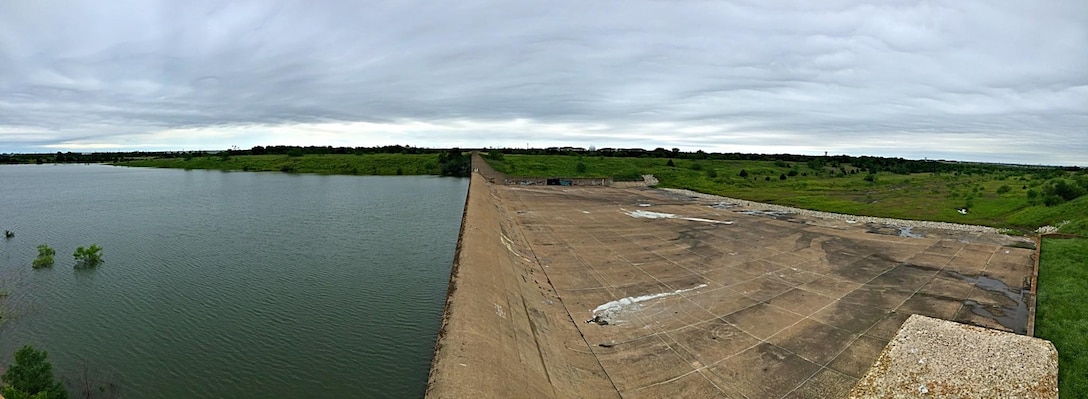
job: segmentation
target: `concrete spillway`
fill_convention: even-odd
[[[612,397],[619,396],[559,299],[517,225],[508,214],[502,199],[480,174],[473,174],[466,203],[461,235],[454,262],[446,308],[430,375],[427,396],[437,398],[480,398]]]
[[[1033,251],[1023,239],[992,234],[914,229],[911,235],[885,234],[880,227],[778,212],[762,212],[756,204],[725,204],[644,188],[504,186],[473,173],[447,300],[426,396],[436,398],[661,397],[814,398],[846,397],[909,316],[917,314],[1010,332],[1024,331],[1027,321],[1022,316],[1033,283]]]

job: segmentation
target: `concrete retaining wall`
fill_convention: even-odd
[[[515,223],[508,216],[500,194],[478,173],[472,174],[442,322],[430,373],[427,398],[541,398],[564,397],[619,397],[616,390],[580,334]]]

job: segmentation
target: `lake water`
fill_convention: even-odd
[[[419,397],[423,394],[446,291],[468,180],[455,178],[330,176],[127,168],[98,165],[0,165],[0,230],[14,230],[16,237],[0,241],[0,290],[10,294],[2,300],[7,314],[0,328],[0,363],[10,364],[17,348],[26,343],[48,351],[56,374],[70,378],[85,368],[120,383],[126,398],[284,398]],[[73,270],[73,250],[93,243],[102,246],[105,262],[95,270]],[[56,248],[56,266],[34,271],[30,266],[42,242]]]

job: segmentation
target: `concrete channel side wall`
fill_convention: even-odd
[[[506,208],[500,193],[478,173],[472,174],[441,327],[430,372],[426,398],[537,398],[574,397],[619,397],[617,392],[566,311],[513,219],[506,216]]]

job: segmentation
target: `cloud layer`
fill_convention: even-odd
[[[63,5],[18,0],[0,3],[0,152],[74,150],[220,148],[275,144],[325,145],[518,146],[679,147],[686,150],[901,156],[1088,166],[1088,2],[1058,0],[1040,3],[1013,1],[672,1],[431,2],[391,1],[73,1]]]

